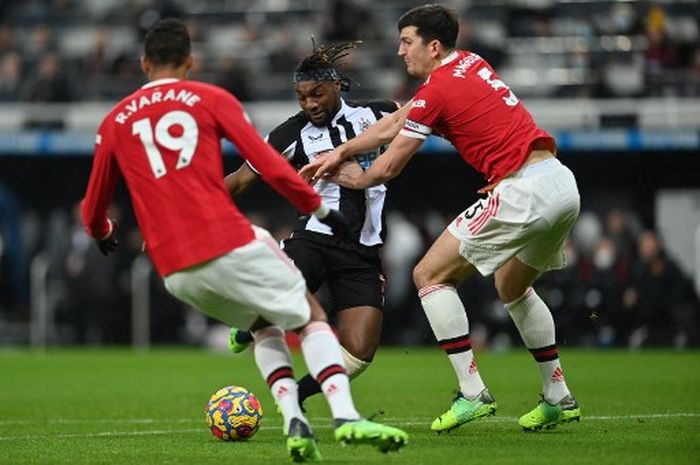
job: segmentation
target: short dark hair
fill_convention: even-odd
[[[191,47],[189,34],[185,24],[181,20],[174,18],[165,18],[155,22],[145,35],[144,52],[145,57],[154,65],[158,66],[169,65],[177,67],[183,64],[191,52]]]
[[[411,26],[416,26],[416,34],[422,38],[425,43],[429,42],[436,39],[441,42],[444,47],[451,49],[455,47],[459,29],[459,25],[458,16],[455,10],[445,6],[436,4],[427,4],[411,9],[400,17],[398,24],[398,30],[400,31],[406,27]]]

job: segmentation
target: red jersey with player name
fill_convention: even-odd
[[[250,223],[234,204],[223,182],[224,173],[221,149],[222,136],[234,143],[243,157],[259,168],[261,177],[302,212],[311,213],[320,206],[321,200],[317,193],[305,183],[281,156],[259,136],[236,98],[221,88],[200,82],[161,78],[146,85],[117,104],[105,118],[98,130],[93,166],[82,208],[83,223],[91,237],[102,238],[109,232],[107,212],[118,179],[123,176],[130,192],[136,216],[149,253],[160,275],[164,276],[220,256],[253,240],[254,234]]]
[[[401,134],[405,136],[424,139],[433,132],[444,137],[452,143],[465,161],[486,176],[489,183],[497,182],[520,168],[528,157],[532,148],[545,149],[555,152],[556,146],[553,137],[545,131],[537,127],[531,115],[486,61],[476,54],[465,50],[456,50],[443,60],[442,65],[433,71],[426,81],[417,91]]]

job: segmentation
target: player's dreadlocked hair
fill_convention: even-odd
[[[356,81],[341,73],[338,69],[339,61],[349,55],[352,49],[356,48],[363,41],[350,41],[326,46],[324,45],[316,46],[314,39],[312,39],[313,52],[302,60],[295,70],[293,82],[297,82],[313,80],[318,81],[330,80],[335,81],[340,81],[341,85],[341,90],[345,91],[349,90],[351,83],[358,84]]]

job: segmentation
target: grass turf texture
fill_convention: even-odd
[[[700,455],[700,352],[612,352],[564,350],[563,359],[567,380],[582,407],[583,421],[540,433],[523,433],[516,423],[517,417],[535,406],[540,386],[536,367],[525,350],[501,354],[478,352],[481,373],[500,406],[496,416],[466,425],[448,434],[438,435],[429,430],[430,421],[448,407],[456,383],[446,357],[437,349],[381,349],[373,366],[353,383],[356,403],[365,416],[383,410],[378,420],[405,428],[411,436],[410,444],[399,454],[383,455],[368,447],[342,447],[333,442],[329,411],[321,397],[308,400],[307,407],[326,463],[409,464],[471,463],[480,465],[499,464],[696,464]],[[0,349],[0,464],[244,464],[246,465],[288,462],[281,433],[281,418],[249,352],[238,357],[195,350],[157,349],[144,354],[123,350],[60,349],[43,354]],[[206,427],[203,409],[211,393],[228,384],[244,385],[259,396],[265,412],[261,430],[248,442],[226,444],[214,438]],[[305,372],[297,355],[297,376]]]

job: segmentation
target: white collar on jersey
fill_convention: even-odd
[[[141,88],[144,89],[157,86],[160,85],[173,83],[179,81],[179,79],[175,78],[161,78],[163,79],[158,79],[154,81],[152,81],[142,86]]]
[[[449,63],[457,58],[458,54],[458,53],[456,50],[452,52],[441,61],[441,66],[446,64]]]
[[[338,111],[332,119],[331,122],[335,122],[341,117],[346,114],[346,113],[349,108],[344,99],[341,96],[341,105]]]
[[[445,65],[453,61],[457,58],[458,54],[457,50],[455,50],[452,52],[442,60],[441,59],[440,67]],[[431,71],[431,75],[429,75],[425,81],[425,84],[429,83],[432,73]]]

